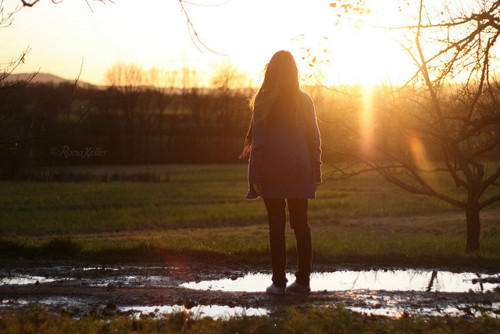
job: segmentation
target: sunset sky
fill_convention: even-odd
[[[139,63],[146,68],[158,66],[174,70],[186,65],[208,76],[213,70],[213,65],[226,57],[258,84],[262,75],[262,69],[273,53],[281,49],[291,50],[298,62],[300,74],[308,73],[309,67],[301,59],[303,47],[311,47],[313,51],[322,52],[325,48],[329,51],[322,57],[330,59],[332,66],[323,72],[330,83],[375,83],[389,77],[395,81],[405,79],[415,69],[396,41],[383,29],[371,28],[367,26],[357,29],[348,24],[334,25],[335,14],[326,0],[305,1],[295,0],[196,0],[197,3],[216,5],[212,6],[193,6],[186,2],[185,6],[203,42],[216,51],[228,55],[224,57],[206,50],[200,52],[190,38],[185,17],[177,0],[119,0],[105,5],[91,1],[93,13],[84,0],[66,0],[56,5],[48,0],[42,0],[32,8],[24,8],[17,14],[11,27],[0,29],[0,62],[5,62],[15,57],[29,46],[31,50],[24,65],[20,66],[16,72],[42,71],[55,74],[70,79],[77,76],[83,56],[84,67],[81,79],[85,81],[100,84],[104,83],[104,72],[116,61]],[[395,12],[390,0],[372,2],[372,13],[368,19],[371,24],[399,24],[403,16]],[[20,0],[5,0],[4,5],[9,12],[19,4]]]

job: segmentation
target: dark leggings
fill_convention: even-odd
[[[285,287],[287,281],[285,272],[286,270],[287,260],[285,236],[286,217],[285,204],[285,199],[275,199],[265,198],[264,201],[268,215],[271,255],[273,273],[272,280],[275,285],[279,287]],[[307,219],[307,213],[308,199],[286,199],[290,216],[290,224],[295,234],[298,262],[298,270],[295,275],[298,283],[309,286],[309,281],[312,265],[312,251],[311,234]]]

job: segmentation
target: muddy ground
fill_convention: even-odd
[[[77,262],[56,262],[2,261],[0,265],[0,310],[23,310],[42,305],[50,312],[68,312],[75,317],[80,317],[88,313],[97,311],[109,314],[137,314],[138,310],[159,311],[166,306],[175,305],[194,310],[213,305],[225,306],[230,314],[232,309],[260,309],[267,315],[286,307],[328,307],[341,305],[356,312],[394,317],[405,315],[430,317],[439,316],[477,316],[485,312],[493,316],[500,316],[500,279],[497,273],[487,272],[479,273],[473,284],[481,284],[484,279],[494,286],[485,291],[442,292],[429,290],[425,291],[397,291],[362,289],[339,291],[314,291],[308,295],[271,296],[264,293],[265,288],[271,282],[262,281],[262,292],[230,292],[188,289],[180,285],[185,283],[226,279],[237,280],[250,272],[268,272],[269,268],[258,267],[254,265],[201,263],[196,261],[155,264],[115,264],[111,265]],[[315,267],[315,272],[339,272],[347,270],[366,270],[366,266],[357,265],[349,266],[325,265]],[[397,269],[392,267],[373,268],[384,271]],[[454,271],[459,271],[465,268],[445,268]]]

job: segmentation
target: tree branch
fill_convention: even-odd
[[[223,56],[228,56],[225,54],[223,54],[216,51],[209,47],[202,41],[197,32],[192,21],[191,20],[187,11],[184,6],[184,3],[189,4],[189,2],[186,2],[182,0],[179,0],[180,7],[186,18],[191,40],[193,41],[193,43],[197,49],[201,52],[203,52],[201,48],[197,45],[199,44],[200,45],[207,50],[215,54]]]
[[[482,209],[496,202],[500,201],[500,195],[497,195],[479,203],[479,208]]]

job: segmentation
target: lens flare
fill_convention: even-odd
[[[373,126],[374,128],[373,119],[373,87],[369,85],[363,85],[362,92],[362,100],[359,117],[360,121],[361,147],[360,146],[362,157],[365,159],[369,159],[373,158],[373,148],[372,144],[373,140]]]
[[[408,140],[413,161],[418,168],[424,170],[431,170],[433,166],[431,162],[429,161],[425,147],[420,137],[416,135],[412,134],[408,136]]]
[[[418,169],[424,171],[432,171],[435,167],[431,160],[429,159],[427,151],[423,142],[421,138],[413,133],[408,136],[408,141],[411,154],[413,161]],[[423,179],[430,183],[437,185],[435,173],[423,173]]]

